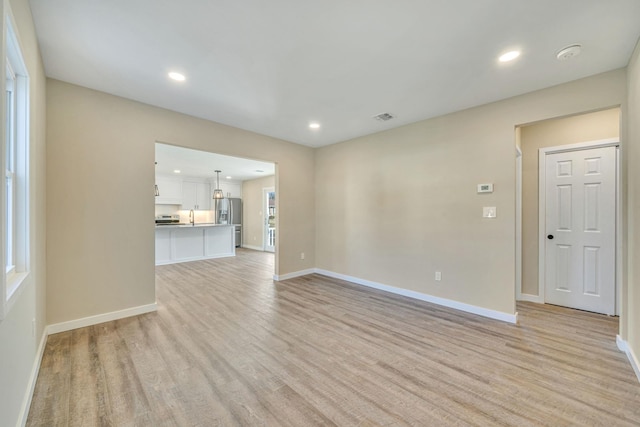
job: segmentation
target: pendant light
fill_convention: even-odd
[[[217,182],[216,189],[214,189],[213,194],[213,199],[215,200],[224,199],[224,195],[221,189],[220,190],[219,179],[219,173],[221,172],[220,170],[216,170],[215,172],[217,176]]]
[[[158,197],[160,195],[158,186],[159,185],[155,184],[155,197]],[[156,167],[157,165],[157,160],[155,163]]]

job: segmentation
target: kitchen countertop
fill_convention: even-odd
[[[178,223],[176,224],[167,224],[155,225],[156,229],[160,229],[183,228],[206,227],[221,227],[238,226],[241,224],[226,224],[204,223],[197,223],[193,224],[187,223]]]

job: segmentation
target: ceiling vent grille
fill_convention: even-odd
[[[373,118],[379,121],[387,121],[392,119],[396,117],[389,113],[383,113],[373,116]]]

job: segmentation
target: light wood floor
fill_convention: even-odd
[[[240,249],[238,257],[156,267],[158,312],[49,336],[27,424],[31,426],[371,426],[509,425],[590,426],[640,426],[640,385],[624,355],[614,346],[618,319],[551,306],[519,303],[520,325],[511,325],[315,275],[276,283],[271,280],[274,255]]]

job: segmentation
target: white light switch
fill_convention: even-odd
[[[486,218],[496,218],[497,216],[497,208],[495,207],[483,207],[483,217]]]

